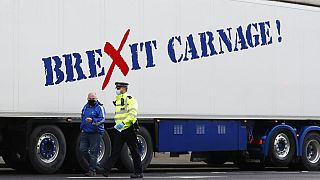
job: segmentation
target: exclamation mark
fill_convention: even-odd
[[[279,20],[276,20],[276,24],[279,37],[278,38],[278,42],[281,42],[282,40],[280,28],[281,28],[281,25]]]

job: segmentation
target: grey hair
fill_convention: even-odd
[[[90,92],[89,94],[88,92],[88,97],[92,95],[96,97],[97,99],[97,94],[94,92]]]

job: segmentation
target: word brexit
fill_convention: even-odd
[[[168,55],[168,61],[174,64],[207,57],[222,55],[226,53],[230,53],[269,45],[275,42],[271,32],[273,27],[269,20],[264,22],[252,23],[245,26],[239,26],[236,28],[229,27],[224,29],[219,29],[215,31],[207,31],[189,35],[185,37],[181,37],[181,35],[170,37],[166,43]],[[84,56],[77,52],[65,54],[61,56],[54,56],[42,58],[45,70],[45,86],[50,86],[57,85],[63,82],[67,83],[80,81],[82,80],[104,76],[106,76],[102,84],[102,90],[105,89],[109,82],[116,65],[125,77],[130,69],[125,59],[121,56],[121,52],[129,36],[130,29],[128,29],[121,41],[119,48],[117,49],[109,42],[106,41],[103,54],[101,49],[87,50]],[[149,41],[129,44],[131,56],[131,70],[138,71],[141,69],[140,60],[140,53],[146,53],[146,64],[145,68],[152,68],[156,67],[156,61],[153,56],[158,48],[156,39]],[[110,57],[112,61],[107,73],[101,61],[104,53]],[[277,19],[274,26],[277,34],[277,42],[282,43],[281,28],[281,23]],[[87,62],[89,72],[84,72],[83,68],[84,64],[84,57]],[[198,41],[199,47],[196,46],[196,41]]]

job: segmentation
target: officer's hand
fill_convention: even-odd
[[[121,129],[124,127],[124,123],[122,122],[120,123],[119,123],[114,126],[115,128],[120,130]]]
[[[92,123],[92,119],[91,118],[87,118],[86,121],[88,123]]]

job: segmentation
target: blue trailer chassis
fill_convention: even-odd
[[[247,131],[246,126],[242,125],[240,121],[234,121],[230,120],[226,121],[222,120],[180,120],[166,119],[159,122],[158,141],[158,146],[159,152],[185,152],[192,151],[196,152],[213,151],[238,151],[247,149]]]

